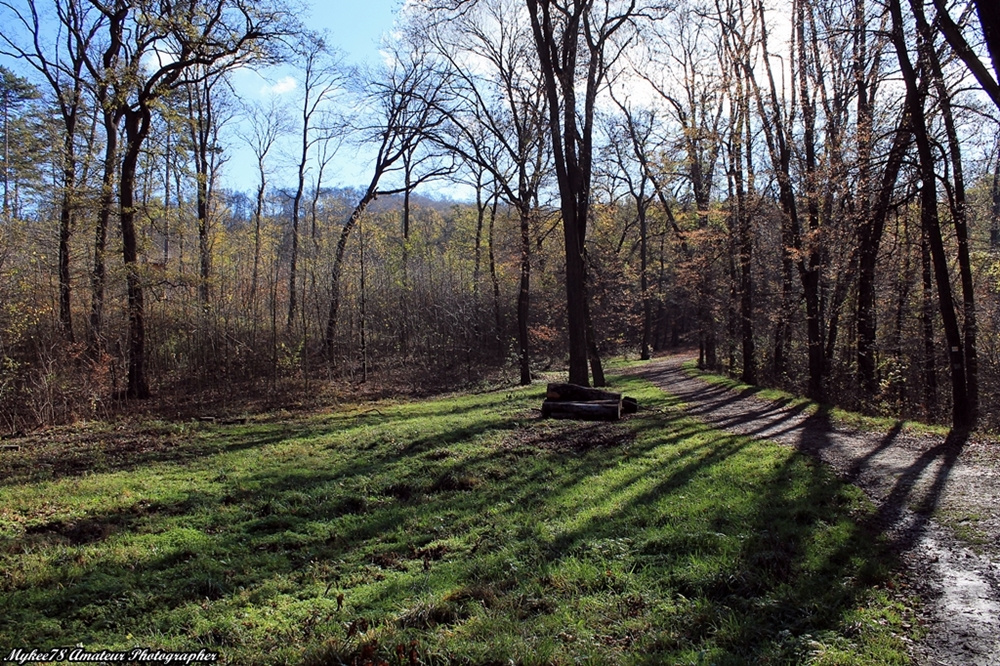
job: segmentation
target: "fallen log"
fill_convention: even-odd
[[[553,401],[570,402],[587,402],[601,400],[620,400],[622,394],[572,384],[562,383],[550,383],[547,387],[546,398]]]
[[[580,402],[547,400],[542,402],[542,416],[546,418],[592,420],[619,420],[622,412],[622,403],[620,399],[614,400],[596,400]]]
[[[638,402],[635,398],[624,396],[618,393],[571,384],[563,383],[550,383],[547,387],[546,399],[555,402],[585,402],[616,400],[620,400],[622,404],[621,409],[621,414],[633,414],[638,412]]]

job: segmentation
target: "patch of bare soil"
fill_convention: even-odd
[[[554,453],[584,453],[593,449],[619,447],[628,447],[634,440],[634,436],[624,425],[604,422],[584,422],[569,420],[544,419],[536,422],[533,428],[514,429],[503,441],[500,448],[523,455],[536,455]]]
[[[52,479],[133,468],[144,463],[178,458],[184,454],[177,446],[177,435],[167,427],[144,426],[137,421],[122,421],[112,428],[83,425],[53,427],[28,436],[5,440],[12,443],[0,447],[0,484],[14,484],[30,479],[48,478]]]
[[[332,405],[365,403],[388,399],[420,399],[460,391],[482,390],[490,387],[510,385],[502,369],[476,365],[473,369],[433,368],[410,364],[375,368],[365,380],[359,375],[326,375],[318,368],[306,379],[297,374],[283,377],[238,380],[214,377],[193,380],[185,376],[169,379],[153,390],[154,399],[124,403],[118,406],[125,413],[135,417],[144,416],[176,421],[180,420],[213,417],[230,420],[248,414],[260,414],[281,410],[292,413],[310,413],[327,409]]]
[[[793,446],[829,464],[842,478],[862,489],[877,506],[876,524],[907,566],[907,585],[924,602],[918,613],[927,630],[926,638],[913,646],[912,656],[917,665],[1000,666],[1000,467],[997,463],[998,442],[958,435],[938,436],[909,433],[899,424],[885,431],[863,431],[833,422],[824,412],[809,414],[800,406],[757,398],[752,391],[735,392],[686,375],[681,366],[691,356],[677,355],[654,360],[636,372],[683,401],[687,413],[721,429]]]

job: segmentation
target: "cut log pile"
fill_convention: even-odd
[[[549,383],[547,389],[546,399],[542,403],[542,418],[593,420],[619,420],[622,414],[637,413],[638,404],[636,399],[617,393],[572,384],[558,383]]]

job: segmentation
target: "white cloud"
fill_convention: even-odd
[[[293,76],[286,76],[271,85],[265,85],[261,90],[261,94],[282,95],[294,91],[297,87],[297,83]]]

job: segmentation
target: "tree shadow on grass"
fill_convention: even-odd
[[[878,498],[878,513],[871,526],[893,530],[895,546],[904,550],[914,545],[926,529],[927,523],[939,503],[951,472],[968,438],[968,433],[952,430],[940,443],[914,455],[912,462],[903,469],[879,469],[879,456],[895,446],[904,424],[897,420],[877,443],[865,450],[856,446],[838,447],[842,438],[853,437],[857,434],[831,422],[829,405],[820,405],[817,412],[803,419],[802,414],[808,405],[803,402],[787,410],[788,400],[766,401],[743,399],[757,392],[752,389],[719,392],[715,386],[697,381],[693,387],[688,383],[676,394],[694,407],[688,411],[705,422],[720,428],[735,428],[745,434],[789,443],[807,454],[822,457],[827,449],[839,447],[840,454],[853,457],[843,477],[850,483],[856,483],[866,474],[893,474],[884,498]],[[641,373],[668,390],[678,386],[683,370],[675,366],[647,368]],[[740,403],[745,407],[735,416],[721,407]]]
[[[5,540],[1,549],[11,556],[41,554],[50,571],[41,583],[20,577],[26,572],[16,572],[2,594],[20,609],[0,624],[0,635],[67,640],[93,635],[93,629],[83,630],[84,620],[107,615],[110,603],[130,590],[154,590],[120,619],[120,636],[129,628],[137,634],[150,615],[165,614],[199,598],[212,602],[225,600],[253,588],[267,587],[269,580],[294,577],[309,563],[340,560],[359,550],[377,551],[387,544],[373,544],[388,533],[409,543],[421,562],[435,559],[420,549],[437,536],[429,528],[435,516],[446,514],[484,515],[509,488],[491,491],[480,468],[489,463],[500,469],[510,458],[497,452],[460,462],[428,455],[485,434],[510,432],[522,419],[499,418],[483,419],[480,427],[449,428],[428,437],[416,432],[409,443],[381,444],[360,463],[338,458],[334,464],[284,464],[271,456],[262,456],[260,469],[222,472],[206,483],[203,475],[181,494],[170,499],[141,500],[119,509],[89,512],[77,518],[34,522],[22,536]],[[284,429],[261,439],[247,438],[241,443],[212,447],[211,454],[274,445],[305,431]],[[27,629],[41,617],[60,618],[67,631],[35,634]],[[529,475],[525,480],[529,486],[544,482]],[[124,561],[114,551],[134,551]],[[105,622],[94,625],[113,632],[118,630]],[[414,527],[410,534],[396,534],[408,524]],[[377,568],[387,561],[384,557],[370,565]],[[417,410],[412,418],[427,418]]]
[[[849,483],[861,483],[875,501],[876,509],[858,522],[857,534],[879,540],[887,552],[894,554],[912,549],[928,532],[933,514],[941,502],[950,477],[968,437],[967,433],[954,431],[924,450],[901,447],[895,450],[903,424],[897,421],[880,439],[838,427],[830,421],[828,408],[824,407],[804,420],[798,415],[782,410],[779,403],[748,402],[745,413],[732,417],[732,405],[741,402],[744,395],[733,392],[725,399],[713,390],[691,389],[688,382],[678,395],[694,404],[699,418],[718,426],[739,428],[741,432],[764,438],[774,438],[815,457],[848,462],[838,464],[843,479]],[[844,547],[829,551],[828,557],[831,563],[841,562],[850,555]],[[668,368],[655,376],[662,382],[670,382],[677,377],[677,368]],[[879,562],[874,560],[867,576],[879,575]],[[746,427],[760,420],[760,425]],[[718,409],[722,405],[728,405],[729,409]]]
[[[726,664],[795,659],[812,633],[844,634],[844,618],[864,601],[871,585],[885,580],[887,550],[873,540],[868,528],[848,520],[843,485],[826,470],[803,456],[787,456],[771,468],[753,469],[761,451],[749,439],[738,436],[721,436],[676,458],[650,488],[632,497],[612,514],[601,515],[554,540],[548,552],[553,560],[589,544],[623,535],[615,517],[647,513],[646,523],[657,521],[655,508],[671,496],[695,496],[694,486],[716,483],[739,493],[741,478],[735,460],[748,467],[745,482],[753,484],[754,499],[745,507],[724,496],[714,497],[696,520],[672,526],[632,548],[633,566],[657,576],[662,596],[690,600],[699,610],[678,617],[655,631],[649,663],[681,657],[687,651],[704,652]],[[668,526],[678,518],[667,513],[659,518]]]
[[[2,462],[4,475],[0,480],[0,486],[11,486],[40,481],[53,481],[106,473],[127,472],[159,464],[184,465],[214,454],[255,449],[278,443],[306,432],[298,429],[268,426],[244,432],[237,436],[216,438],[210,443],[190,436],[178,437],[169,429],[148,429],[143,432],[120,431],[81,436],[70,440],[41,440],[25,445],[16,454],[8,454]]]
[[[902,552],[913,547],[927,530],[928,524],[941,500],[945,486],[968,438],[968,431],[952,430],[941,443],[923,452],[898,477],[887,497],[881,502],[877,513],[871,523],[884,529],[903,524],[903,529],[894,529],[893,545]],[[929,470],[932,476],[929,483],[920,484],[921,479]]]
[[[879,456],[896,446],[903,427],[903,421],[896,421],[890,429],[866,451],[851,447],[841,447],[842,454],[853,458],[841,476],[848,483],[858,483],[864,475],[878,474],[889,477],[883,484],[888,490],[871,499],[877,504],[877,511],[868,521],[869,527],[880,532],[891,532],[891,542],[895,549],[905,551],[915,545],[927,528],[928,523],[940,502],[952,471],[969,437],[969,432],[953,429],[940,442],[921,452],[913,452],[913,461],[904,467],[885,468],[879,466]],[[830,421],[828,406],[821,406],[819,412],[805,420],[799,428],[797,449],[821,459],[825,449],[838,446],[837,438],[852,437],[854,433],[843,431]]]
[[[214,454],[252,450],[291,440],[321,437],[346,430],[377,428],[387,420],[385,414],[378,407],[315,416],[306,421],[285,416],[276,416],[261,422],[216,423],[212,421],[159,422],[140,425],[121,425],[114,429],[64,428],[19,440],[17,448],[0,452],[0,487],[40,481],[55,481],[98,473],[126,472],[159,464],[185,465]],[[481,410],[486,396],[472,396],[460,404],[412,403],[394,407],[393,422],[418,421],[446,417],[457,418]],[[470,428],[456,428],[438,435],[451,442],[476,434],[476,428],[515,428],[519,420],[504,417],[502,422],[488,418],[483,425]],[[416,452],[434,445],[433,437],[413,439],[411,452]]]
[[[6,584],[1,595],[19,610],[0,623],[0,636],[59,641],[121,642],[128,633],[147,639],[150,626],[161,627],[165,641],[221,648],[233,664],[252,660],[248,655],[272,639],[283,649],[316,644],[319,633],[360,649],[363,626],[429,641],[435,625],[461,624],[474,614],[544,621],[574,592],[556,587],[550,574],[571,559],[604,559],[603,542],[619,542],[636,577],[625,590],[608,575],[593,582],[608,604],[607,614],[649,619],[652,634],[640,639],[616,625],[600,631],[656,658],[702,647],[733,657],[791,650],[779,630],[803,611],[824,605],[831,597],[815,587],[815,573],[800,563],[839,507],[836,486],[800,461],[757,470],[764,480],[743,479],[732,461],[756,458],[749,439],[714,433],[692,421],[658,416],[644,417],[612,429],[590,424],[552,424],[499,415],[472,426],[443,422],[435,432],[414,432],[396,442],[354,441],[352,455],[332,458],[340,446],[318,439],[309,446],[332,457],[287,461],[271,454],[260,457],[258,465],[192,485],[182,497],[88,515],[77,544],[67,525],[51,521],[37,532],[69,543],[33,544],[53,559],[66,558],[42,581]],[[234,621],[233,607],[248,615],[266,607],[286,616],[274,629],[260,619]],[[726,496],[709,493],[713,483],[751,497],[737,512]],[[710,494],[703,512],[694,516],[681,495]],[[837,600],[844,608],[863,594],[865,583],[857,581]],[[850,546],[840,559],[870,562],[879,555]],[[855,569],[832,557],[830,577],[848,577]],[[813,612],[802,630],[835,625]],[[59,621],[63,628],[31,629],[39,618]],[[691,567],[704,554],[709,575],[693,575]],[[426,424],[418,407],[401,417]]]

